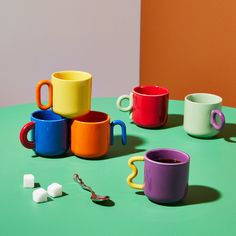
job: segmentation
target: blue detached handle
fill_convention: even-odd
[[[110,132],[110,144],[113,145],[114,143],[114,127],[115,125],[119,125],[121,126],[122,134],[122,143],[124,146],[127,142],[126,130],[126,126],[124,122],[120,120],[115,120],[109,125],[111,125]]]

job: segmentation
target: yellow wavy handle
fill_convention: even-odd
[[[128,160],[128,164],[131,169],[132,169],[132,173],[127,177],[127,182],[129,186],[136,189],[143,190],[144,188],[144,184],[137,184],[132,182],[132,180],[136,177],[138,173],[138,169],[137,168],[134,164],[135,161],[144,161],[144,157],[142,156],[134,156],[136,157],[132,157]]]

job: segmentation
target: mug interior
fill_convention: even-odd
[[[149,161],[161,164],[168,165],[177,165],[187,163],[189,160],[189,155],[181,151],[173,149],[153,149],[155,150],[151,150],[146,153],[146,157]]]
[[[163,95],[168,94],[168,89],[158,86],[138,86],[133,89],[133,91],[139,94],[153,96]]]
[[[191,94],[186,96],[185,100],[195,103],[208,104],[217,104],[222,102],[222,98],[218,96],[213,94],[203,93],[198,93],[194,94]]]
[[[52,77],[63,80],[70,81],[80,81],[87,80],[92,78],[91,74],[87,73],[88,72],[76,71],[59,71],[61,72],[56,72],[52,74]]]
[[[94,111],[90,111],[90,112],[86,114],[75,119],[77,121],[89,123],[99,123],[108,121],[110,119],[108,114],[102,112]]]
[[[35,119],[49,121],[56,121],[62,120],[66,119],[64,118],[59,115],[55,113],[51,110],[41,110],[34,112],[32,115],[33,118]]]

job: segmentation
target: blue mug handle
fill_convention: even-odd
[[[114,127],[115,125],[119,125],[121,126],[122,134],[122,144],[125,145],[127,144],[126,126],[124,122],[120,120],[115,120],[111,122],[110,127],[111,127],[110,130],[110,144],[113,145],[114,143]]]

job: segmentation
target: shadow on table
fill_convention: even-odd
[[[139,128],[143,129],[155,130],[164,129],[172,128],[176,127],[184,125],[183,124],[183,115],[179,114],[168,114],[168,119],[166,123],[163,127],[154,128],[142,127]],[[134,123],[132,120],[131,123]]]
[[[63,197],[69,195],[68,193],[64,192],[61,193],[63,194],[59,197]]]
[[[232,143],[236,143],[236,124],[230,123],[226,123],[224,127],[216,136],[208,138],[202,138],[196,137],[189,135],[191,137],[197,139],[206,140],[206,141],[218,139],[223,139],[228,142]]]
[[[217,190],[211,187],[199,185],[190,185],[188,189],[188,193],[186,197],[183,201],[178,204],[175,204],[180,206],[183,205],[191,205],[205,203],[216,201],[220,199],[221,197],[221,193]]]
[[[175,127],[182,126],[183,124],[183,115],[181,114],[169,114],[168,117],[167,123],[164,125],[162,129],[174,128]]]
[[[48,196],[47,199],[47,201],[42,202],[38,202],[36,203],[41,205],[42,204],[46,204],[50,202],[53,202],[54,201],[53,198],[52,198]]]
[[[37,188],[41,187],[40,183],[38,182],[36,182],[34,186],[34,188]]]
[[[207,203],[219,200],[221,196],[221,193],[217,190],[213,188],[207,186],[197,185],[190,185],[188,189],[188,193],[184,200],[180,202],[172,204],[159,204],[161,205],[171,207],[176,207],[180,206],[193,205],[198,204]],[[144,195],[144,193],[143,191],[139,191],[135,193],[139,195]]]
[[[114,136],[114,144],[111,146],[110,147],[109,153],[104,157],[102,158],[105,159],[112,158],[135,153],[145,151],[145,149],[142,149],[136,148],[140,145],[144,143],[144,140],[138,136],[128,135],[127,136],[127,143],[126,145],[122,145],[121,140],[121,135],[116,135],[118,136]]]
[[[214,138],[222,138],[226,141],[232,143],[236,143],[236,124],[230,123],[226,123],[224,127],[220,133]]]
[[[120,135],[116,135],[118,136],[114,136],[114,144],[110,146],[110,149],[107,155],[100,158],[94,159],[87,159],[85,160],[94,161],[104,160],[107,159],[114,158],[126,155],[133,154],[139,152],[146,151],[146,149],[140,149],[136,147],[144,143],[144,140],[141,138],[137,136],[127,135],[127,144],[125,145],[122,144],[121,139],[122,141],[122,136]],[[83,159],[84,158],[79,157],[79,158]]]
[[[93,202],[97,205],[104,206],[106,207],[110,207],[115,206],[115,202],[109,199],[109,200],[102,202]]]
[[[50,157],[48,156],[43,156],[36,154],[32,155],[32,158],[43,157],[41,158],[55,159],[53,158],[59,159],[66,158],[74,155],[69,149],[67,152],[61,155],[57,156]]]

